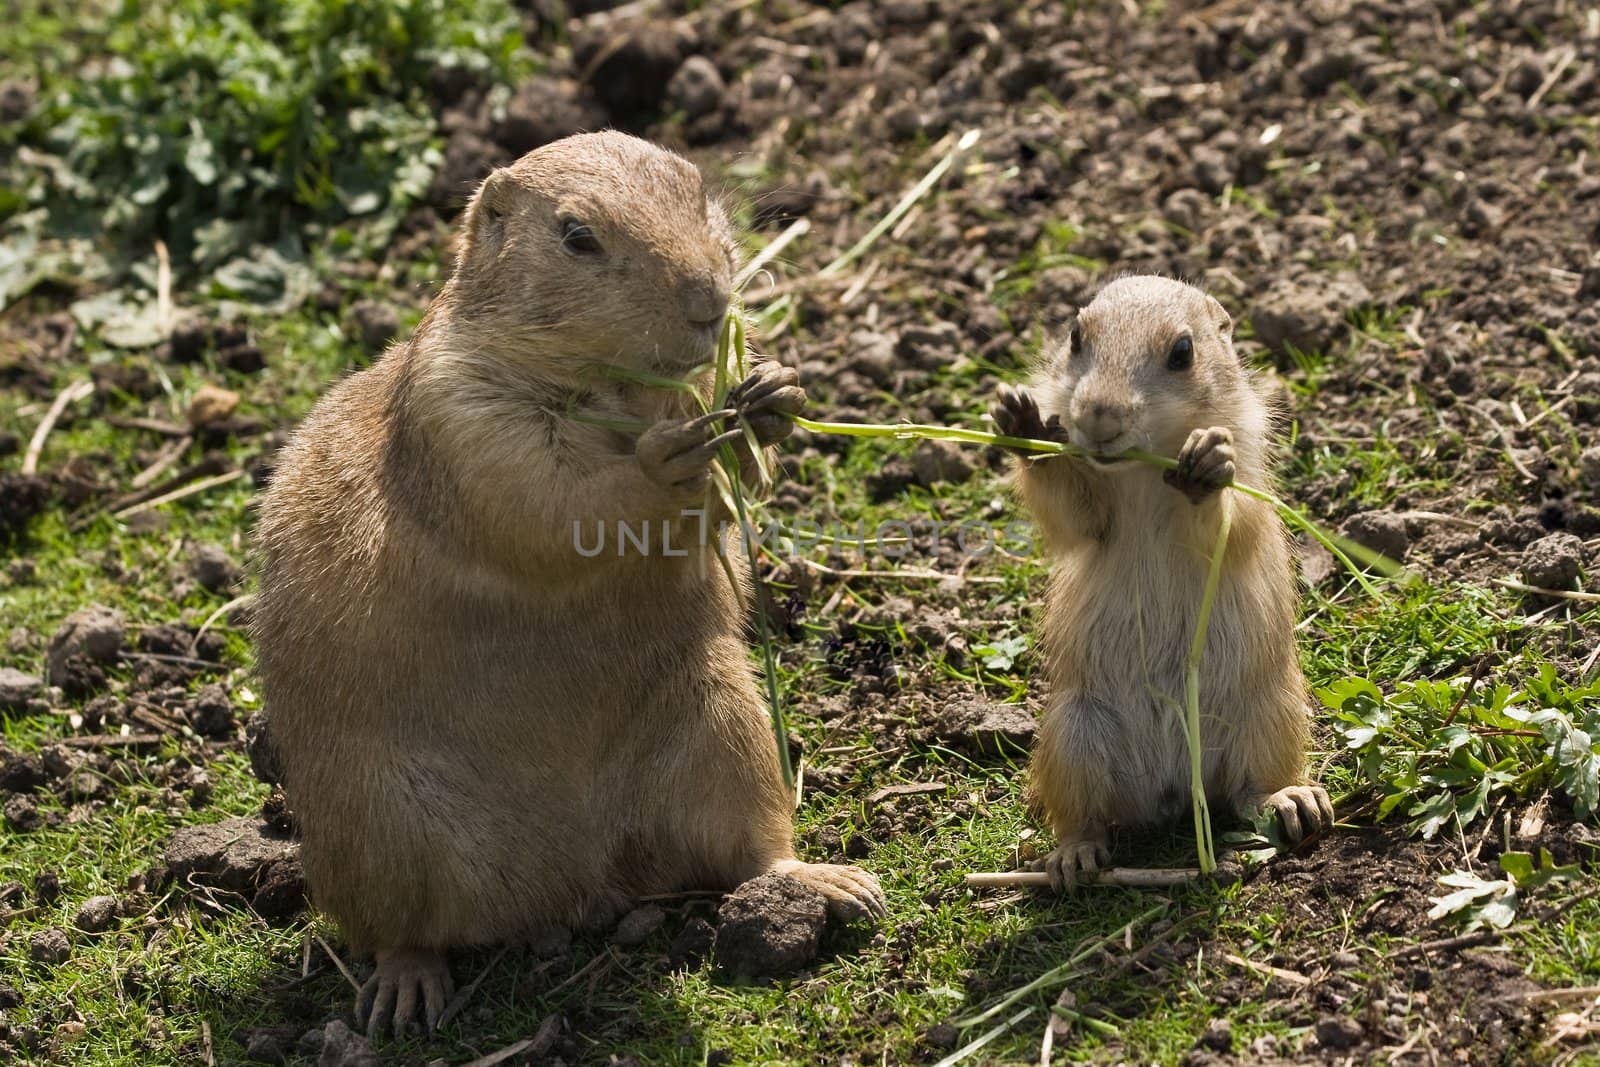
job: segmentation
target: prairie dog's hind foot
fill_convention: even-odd
[[[778,862],[770,868],[771,872],[790,876],[817,890],[826,898],[829,915],[840,921],[877,920],[887,916],[887,904],[881,887],[875,876],[855,866],[807,863],[799,860],[791,859]]]
[[[1081,836],[1062,841],[1048,856],[1038,863],[1048,875],[1054,890],[1071,889],[1079,884],[1093,880],[1082,876],[1099,870],[1110,864],[1110,855],[1103,836]]]
[[[375,971],[358,993],[355,1009],[356,1024],[364,1027],[369,1038],[374,1038],[387,1027],[396,1038],[402,1036],[417,1020],[418,1008],[422,1009],[427,1032],[431,1035],[437,1026],[454,991],[445,952],[428,949],[378,950]]]
[[[1240,814],[1249,820],[1259,815],[1275,814],[1282,827],[1285,837],[1291,844],[1298,844],[1306,838],[1321,835],[1332,828],[1335,817],[1330,799],[1325,789],[1317,785],[1297,785],[1284,788],[1270,794],[1259,794],[1245,799],[1239,807]]]
[[[1224,426],[1192,430],[1177,458],[1177,467],[1164,472],[1164,480],[1184,493],[1196,505],[1234,481],[1236,470],[1236,456],[1232,431]]]

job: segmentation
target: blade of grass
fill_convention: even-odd
[[[953,149],[944,156],[854,245],[819,271],[817,277],[827,277],[837,273],[864,255],[877,240],[894,226],[954,165],[958,158],[975,144],[981,136],[981,130],[973,129],[963,134]]]
[[[1085,459],[1094,457],[1093,453],[1075,446],[1058,442],[1018,438],[983,431],[921,424],[871,424],[823,422],[795,416],[795,424],[812,432],[867,438],[924,439],[999,446],[1043,454],[1066,455]],[[1384,595],[1340,543],[1343,539],[1329,532],[1270,492],[1235,481],[1227,487],[1275,507],[1283,520],[1319,542],[1347,568],[1364,591],[1380,600]],[[1114,458],[1134,460],[1164,469],[1177,467],[1176,459],[1130,448]],[[1367,563],[1384,576],[1403,580],[1408,572],[1391,561],[1363,549]]]
[[[1216,861],[1203,772],[1203,745],[1200,730],[1199,686],[1201,662],[1213,607],[1220,582],[1220,576],[1232,522],[1232,502],[1226,493],[1219,496],[1219,524],[1194,633],[1188,654],[1186,668],[1186,733],[1189,745],[1192,807],[1199,865],[1202,872],[1208,874],[1216,870]]]
[[[1043,988],[1069,980],[1075,973],[1075,969],[1091,956],[1109,944],[1123,937],[1125,932],[1155,919],[1167,910],[1168,904],[1164,902],[1145,911],[1126,924],[1099,938],[1093,939],[1073,953],[1066,961],[1048,970],[1036,978],[1012,991],[994,1005],[977,1015],[952,1021],[957,1028],[965,1029],[985,1022],[1029,994]]]
[[[959,1049],[937,1062],[933,1067],[952,1067],[980,1051],[984,1047],[1031,1014],[1036,1009],[1029,1007],[1018,1012]]]

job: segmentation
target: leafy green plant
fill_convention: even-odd
[[[1451,918],[1462,923],[1468,932],[1487,925],[1502,930],[1514,921],[1523,898],[1527,892],[1555,881],[1575,881],[1581,878],[1579,865],[1556,866],[1548,850],[1541,849],[1537,858],[1527,852],[1505,852],[1500,857],[1500,866],[1505,875],[1504,879],[1485,879],[1469,871],[1454,871],[1439,878],[1440,884],[1454,891],[1433,899],[1434,905],[1427,915],[1432,920]]]
[[[25,125],[0,137],[0,212],[18,241],[46,253],[50,241],[75,243],[72,257],[56,266],[73,276],[122,276],[109,250],[145,259],[154,239],[165,241],[177,270],[216,271],[212,285],[230,296],[244,268],[225,269],[252,246],[315,224],[336,243],[351,236],[336,229],[353,219],[379,223],[371,239],[379,242],[426,189],[439,159],[434,114],[425,93],[436,71],[454,67],[487,82],[510,79],[520,43],[515,15],[506,0],[401,0],[388,4],[176,0],[147,4],[128,2],[113,7],[98,33],[105,58],[86,64],[82,75],[41,94],[41,105]],[[0,307],[41,277],[0,271]]]
[[[1518,795],[1545,788],[1569,800],[1578,819],[1593,820],[1600,809],[1600,681],[1576,686],[1562,682],[1548,663],[1517,689],[1505,683],[1464,694],[1462,687],[1470,683],[1423,680],[1400,682],[1388,696],[1367,678],[1349,677],[1317,691],[1321,701],[1335,713],[1335,728],[1357,761],[1361,775],[1381,790],[1376,817],[1381,820],[1400,810],[1407,817],[1406,830],[1430,839],[1448,825],[1468,826],[1484,814],[1493,798],[1503,794]]]

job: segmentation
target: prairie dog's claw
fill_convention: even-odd
[[[1110,863],[1110,855],[1104,841],[1095,839],[1080,839],[1061,842],[1044,860],[1044,869],[1049,875],[1052,888],[1058,891],[1065,889],[1070,890],[1088,879],[1080,878],[1081,873],[1095,872]]]
[[[364,1028],[370,1040],[387,1030],[398,1038],[415,1024],[420,1006],[428,1034],[433,1034],[453,993],[453,984],[444,953],[434,950],[401,949],[377,952],[377,967],[358,994],[355,1009],[356,1023]]]
[[[1330,799],[1324,787],[1313,785],[1297,785],[1281,789],[1271,794],[1256,798],[1246,806],[1254,811],[1275,813],[1283,828],[1285,838],[1292,844],[1298,844],[1306,838],[1320,835],[1332,828],[1335,817]]]
[[[798,414],[806,403],[806,391],[800,386],[798,371],[770,360],[756,365],[749,376],[728,393],[727,402],[739,417],[747,421],[759,444],[765,446],[777,443],[789,435],[793,428],[792,416]]]
[[[826,898],[829,915],[840,921],[878,920],[887,916],[887,903],[876,876],[855,866],[807,863],[797,860],[787,860],[774,865],[772,871],[790,876],[814,888]]]
[[[1002,384],[998,391],[998,401],[990,408],[990,416],[1001,436],[1066,442],[1067,436],[1058,415],[1051,415],[1047,421],[1043,417],[1036,399],[1029,389]],[[1017,449],[1018,454],[1031,454],[1024,450]]]
[[[1236,470],[1236,457],[1233,434],[1229,428],[1219,426],[1192,431],[1177,457],[1177,467],[1164,472],[1164,480],[1188,496],[1192,503],[1197,504],[1234,481]]]

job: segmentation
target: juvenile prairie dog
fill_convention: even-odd
[[[638,139],[610,132],[572,137],[539,149],[487,177],[465,213],[456,269],[411,338],[330,390],[287,445],[261,509],[258,537],[263,563],[255,629],[269,718],[302,832],[304,868],[313,899],[378,966],[356,1006],[371,1030],[439,1019],[451,990],[448,948],[525,939],[553,926],[601,923],[639,895],[733,886],[767,871],[786,872],[818,889],[839,918],[880,917],[885,903],[875,878],[854,867],[801,863],[792,850],[792,795],[783,786],[771,726],[741,637],[742,610],[699,516],[712,460],[725,439],[679,390],[644,388],[592,370],[596,363],[678,378],[714,358],[738,259],[727,218],[688,161]],[[805,398],[793,371],[765,362],[730,397],[764,447],[785,437]],[[673,528],[673,549],[581,555],[576,538],[617,522]]]
[[[1108,862],[1107,828],[1168,822],[1190,807],[1190,764],[1184,724],[1185,669],[1219,521],[1220,490],[1235,479],[1264,488],[1270,481],[1270,408],[1232,348],[1230,317],[1217,301],[1190,285],[1163,277],[1133,276],[1113,281],[1081,312],[1067,340],[1048,355],[1028,390],[1003,387],[991,414],[1003,434],[1068,442],[1097,454],[1091,461],[1067,456],[1021,459],[1016,481],[1022,500],[1040,525],[1053,565],[1042,637],[1050,695],[1031,763],[1031,789],[1059,839],[1045,866],[1058,886]],[[1207,801],[1248,816],[1270,808],[1292,841],[1332,826],[1333,812],[1325,790],[1305,783],[1304,764],[1309,735],[1303,679],[1294,644],[1296,589],[1286,531],[1270,505],[1235,492],[1231,498],[1232,526],[1199,674]],[[1129,447],[1178,458],[1164,479],[1145,463],[1114,458]]]

